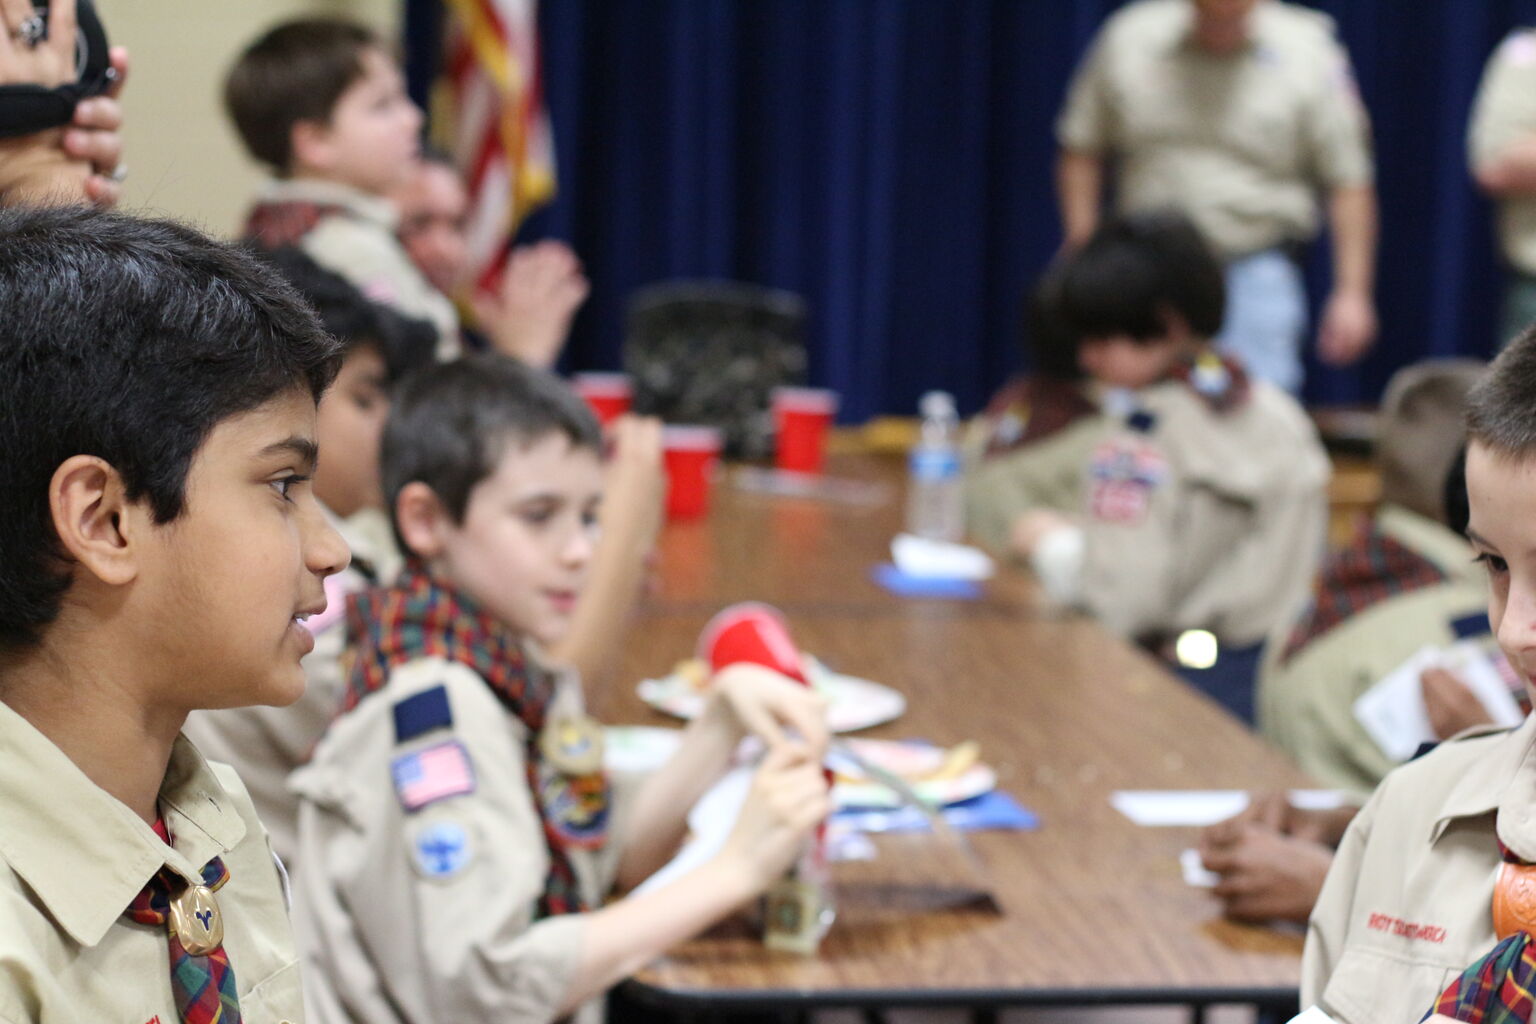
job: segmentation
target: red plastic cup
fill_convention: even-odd
[[[573,389],[592,409],[601,424],[605,425],[620,416],[630,411],[632,406],[633,386],[629,375],[623,373],[597,372],[587,372],[574,375],[571,382]]]
[[[807,682],[800,653],[790,635],[786,620],[776,608],[760,602],[743,602],[724,608],[709,621],[700,635],[698,655],[709,664],[712,672],[743,662],[764,666],[803,683]]]
[[[722,447],[722,437],[719,429],[703,426],[668,426],[663,429],[664,460],[669,482],[666,505],[668,517],[672,519],[688,519],[700,517],[707,512],[711,485]]]
[[[825,389],[794,387],[781,387],[772,390],[771,405],[776,433],[776,466],[781,470],[805,473],[820,473],[823,467],[826,450],[826,434],[834,419],[838,406],[838,393]]]

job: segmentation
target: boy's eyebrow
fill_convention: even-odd
[[[318,455],[318,447],[315,441],[306,437],[295,435],[266,446],[259,454],[262,457],[290,454],[298,458],[306,471],[312,471],[317,463]]]
[[[1495,547],[1475,531],[1468,527],[1464,532],[1469,541],[1487,548]]]

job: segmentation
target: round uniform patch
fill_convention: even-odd
[[[427,878],[444,880],[455,876],[470,864],[474,856],[468,830],[456,821],[437,821],[423,826],[416,831],[412,843],[413,864],[418,873]]]

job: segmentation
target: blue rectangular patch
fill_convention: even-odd
[[[440,727],[451,727],[453,719],[445,687],[440,685],[397,702],[393,708],[396,743],[402,743]]]
[[[1491,634],[1491,627],[1486,613],[1481,611],[1452,621],[1448,624],[1457,638],[1461,640],[1485,636]]]
[[[394,784],[402,806],[408,811],[415,811],[439,800],[475,792],[475,778],[473,766],[467,751],[458,740],[451,740],[393,758],[391,769]]]

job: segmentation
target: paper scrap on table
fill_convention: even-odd
[[[982,597],[982,590],[978,584],[969,580],[922,576],[915,576],[902,572],[896,565],[885,563],[874,567],[871,574],[874,581],[892,593],[902,597],[972,600]]]
[[[1111,805],[1136,824],[1146,826],[1204,827],[1233,817],[1248,806],[1250,794],[1242,790],[1121,790],[1111,794]],[[1323,810],[1342,806],[1348,801],[1346,794],[1333,790],[1292,790],[1287,794],[1293,806],[1306,809]]]
[[[1031,830],[1038,827],[1038,817],[1007,794],[996,789],[973,798],[945,806],[940,810],[949,826],[962,831],[1007,830]],[[836,811],[830,821],[868,833],[889,833],[927,831],[931,825],[921,811],[909,805],[893,808],[849,808]]]
[[[898,569],[909,576],[978,581],[991,578],[995,570],[992,559],[979,549],[970,546],[925,538],[903,532],[894,538],[891,545],[893,562]]]
[[[858,507],[874,508],[883,505],[889,500],[891,489],[885,482],[834,477],[818,474],[794,472],[741,465],[734,470],[733,479],[738,489],[749,492],[796,498],[807,498]]]
[[[1180,864],[1184,880],[1190,887],[1209,888],[1214,887],[1221,878],[1218,874],[1207,869],[1204,865],[1198,850],[1191,848],[1185,848],[1180,855]]]
[[[705,864],[722,849],[737,819],[750,789],[754,769],[748,765],[730,770],[703,796],[689,813],[688,820],[691,836],[674,858],[638,886],[634,892],[645,892],[667,885]]]
[[[1290,1020],[1287,1024],[1336,1024],[1334,1019],[1315,1005],[1308,1008]]]
[[[1403,762],[1412,757],[1422,744],[1440,739],[1432,729],[1424,702],[1420,677],[1427,668],[1442,667],[1453,673],[1467,685],[1497,724],[1514,727],[1525,718],[1511,692],[1510,682],[1502,675],[1482,641],[1457,641],[1445,647],[1424,646],[1358,698],[1354,705],[1354,715],[1383,752],[1396,761]]]

